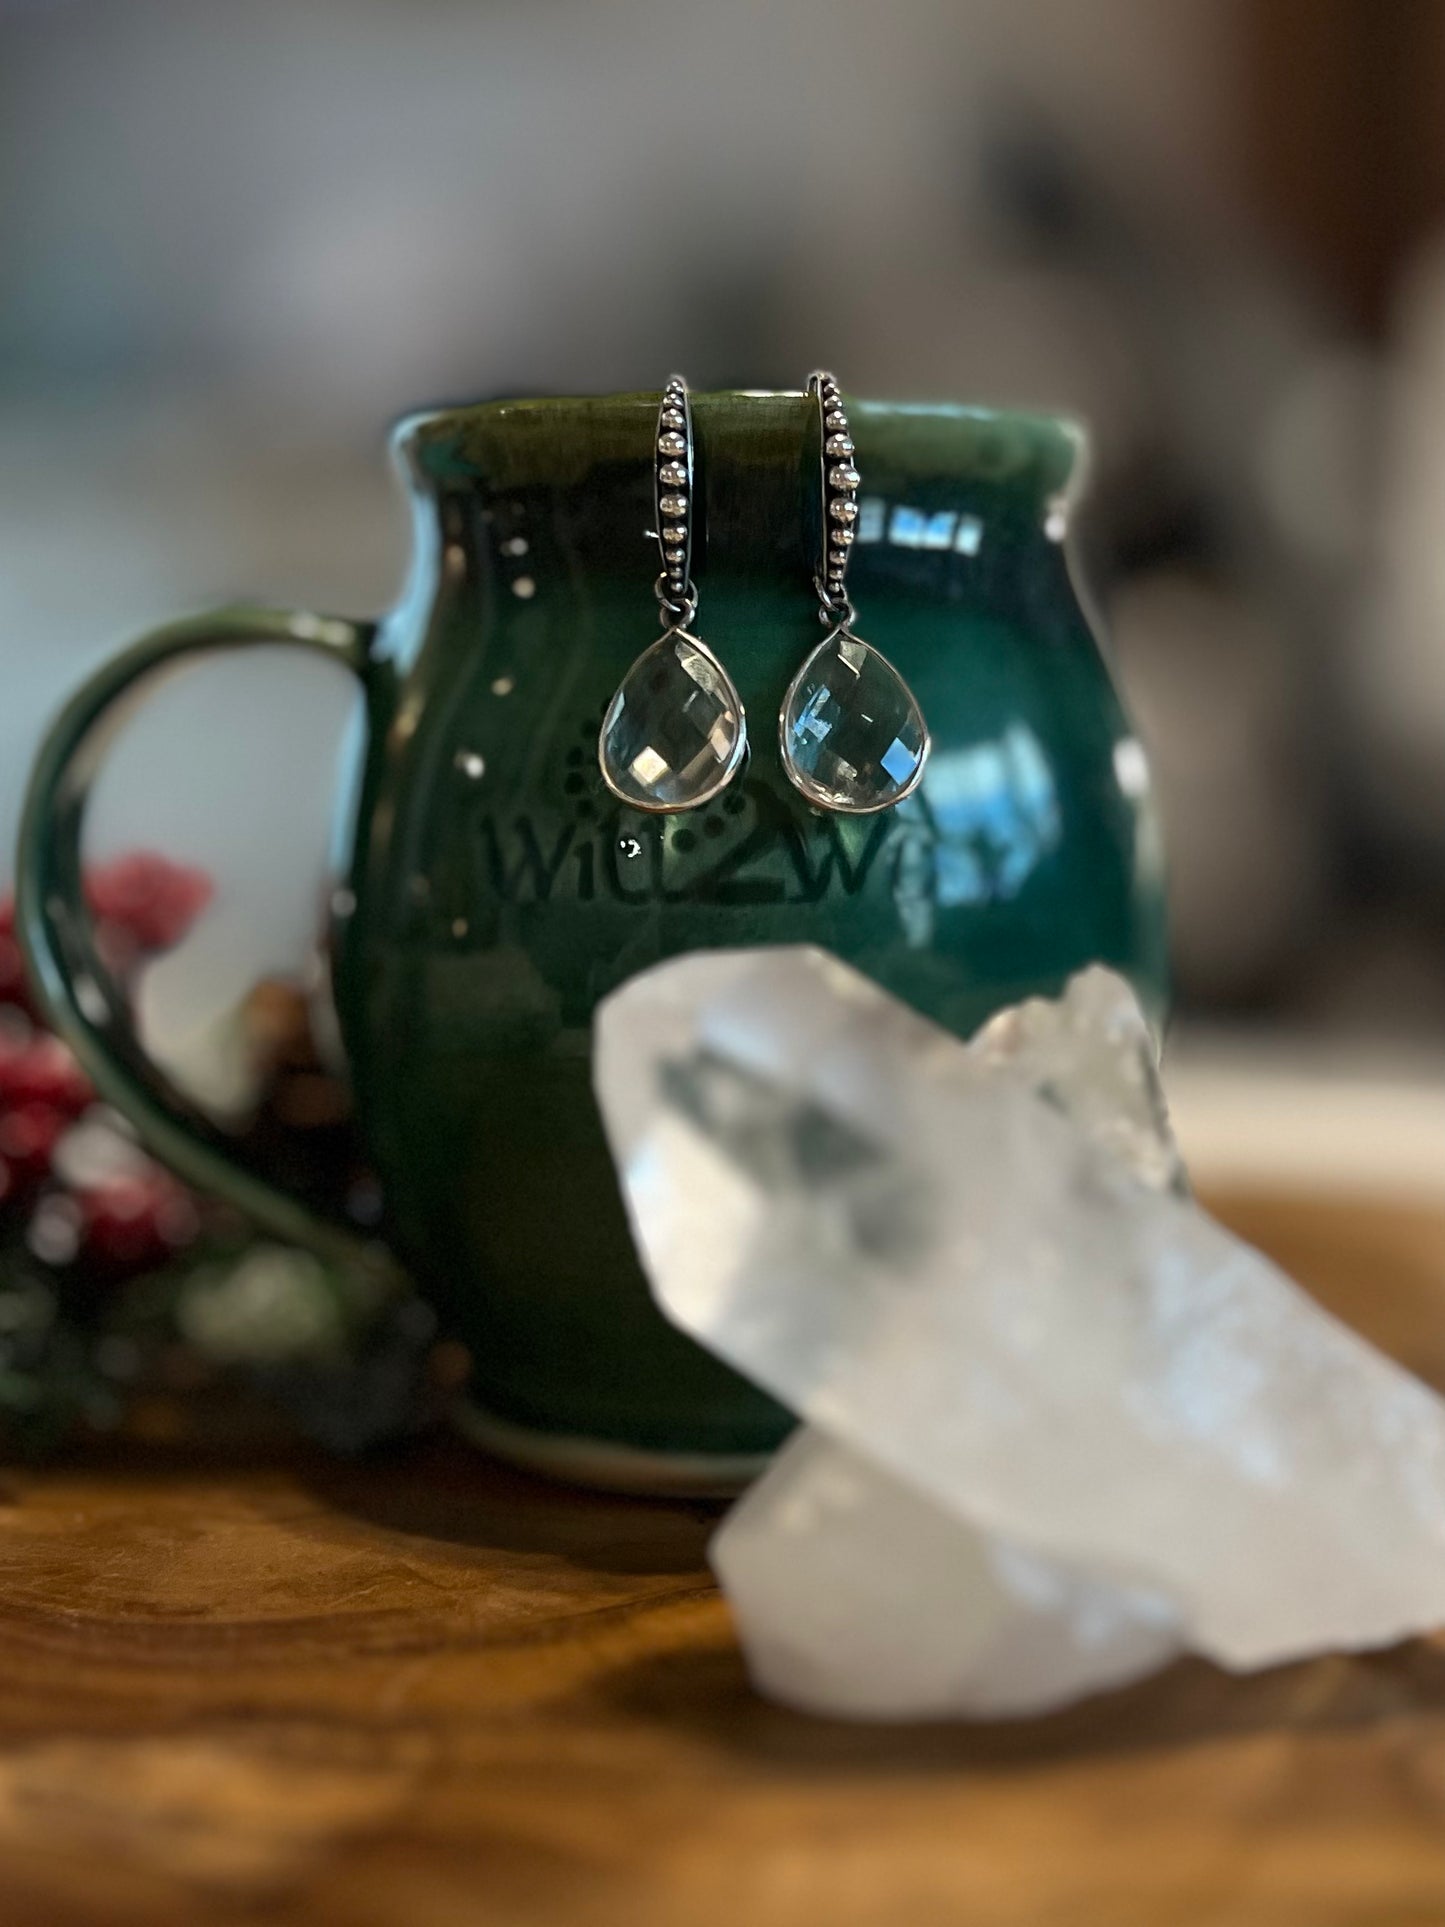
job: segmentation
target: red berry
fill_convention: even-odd
[[[87,879],[87,896],[96,919],[117,926],[127,933],[140,950],[152,952],[168,949],[180,941],[214,893],[211,878],[198,868],[176,864],[155,852],[140,851],[128,854],[92,871]]]
[[[14,911],[13,898],[0,899],[0,1006],[12,1005],[29,1014],[32,1010],[29,988],[20,947],[14,932]]]
[[[18,1189],[30,1186],[44,1179],[49,1173],[54,1149],[72,1121],[64,1113],[47,1104],[29,1102],[0,1114],[0,1159],[4,1160]]]
[[[0,1103],[8,1107],[37,1103],[76,1118],[94,1101],[94,1090],[69,1048],[56,1036],[41,1032],[23,1040],[0,1033]]]
[[[200,1229],[198,1211],[186,1190],[158,1168],[147,1174],[118,1177],[77,1194],[83,1217],[82,1246],[87,1257],[115,1270],[131,1271],[152,1267],[193,1241]]]

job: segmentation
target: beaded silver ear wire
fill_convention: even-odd
[[[778,720],[784,771],[798,792],[818,807],[845,814],[869,814],[891,807],[911,794],[921,781],[931,742],[919,705],[904,680],[881,653],[853,633],[855,613],[846,588],[847,567],[856,532],[860,475],[837,380],[821,370],[809,377],[808,392],[818,403],[821,437],[821,555],[814,579],[828,635],[809,655],[788,688]]]
[[[662,612],[663,634],[637,657],[608,706],[599,735],[598,754],[602,777],[612,794],[638,811],[669,813],[695,808],[718,794],[734,776],[746,750],[746,720],[738,691],[712,651],[691,630],[699,600],[690,572],[694,523],[694,443],[691,409],[685,380],[675,374],[663,391],[654,451],[656,530],[663,565],[654,588]]]

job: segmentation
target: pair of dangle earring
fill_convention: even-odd
[[[870,814],[902,802],[920,783],[930,741],[919,706],[897,671],[878,651],[853,633],[854,611],[845,589],[848,558],[857,530],[859,476],[838,385],[829,374],[812,375],[808,390],[818,404],[820,431],[820,560],[814,578],[827,637],[811,651],[789,686],[778,719],[783,770],[794,787],[814,806],[843,814]],[[674,375],[664,391],[655,448],[657,529],[663,565],[655,586],[663,616],[664,634],[636,659],[608,707],[599,736],[599,764],[606,785],[620,800],[643,811],[667,813],[699,807],[731,782],[747,750],[746,718],[738,692],[716,656],[691,629],[699,602],[690,572],[694,511],[694,439],[686,383]]]

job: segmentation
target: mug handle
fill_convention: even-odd
[[[92,784],[121,725],[172,670],[197,653],[292,644],[342,663],[360,679],[368,696],[368,726],[374,725],[373,624],[291,611],[234,607],[154,629],[101,667],[66,704],[43,740],[31,777],[20,829],[16,895],[17,930],[27,953],[36,991],[56,1031],[70,1046],[101,1096],[132,1122],[155,1155],[198,1189],[226,1199],[279,1239],[304,1246],[331,1262],[391,1273],[393,1266],[380,1245],[327,1219],[238,1162],[224,1133],[165,1079],[138,1039],[126,1001],[98,955],[84,896],[80,843]]]

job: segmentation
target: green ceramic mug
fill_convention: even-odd
[[[748,762],[709,806],[663,819],[619,805],[600,781],[595,744],[604,707],[632,661],[657,632],[651,526],[656,395],[502,402],[414,417],[395,438],[416,518],[414,571],[400,604],[377,623],[242,608],[156,631],[100,671],[62,713],[39,754],[21,838],[20,919],[43,1000],[99,1087],[184,1176],[234,1200],[272,1231],[337,1253],[354,1250],[355,1230],[326,1223],[241,1160],[237,1145],[165,1083],[95,956],[80,889],[79,837],[89,784],[116,721],[168,667],[197,652],[284,641],[337,658],[362,682],[366,712],[329,947],[361,1128],[385,1189],[385,1237],[474,1356],[471,1423],[503,1450],[589,1478],[651,1485],[727,1482],[779,1440],[786,1415],[663,1322],[638,1269],[589,1082],[589,1030],[596,1002],[639,969],[694,948],[809,941],[832,950],[961,1035],[1007,1000],[1054,989],[1093,958],[1118,966],[1157,1010],[1164,994],[1163,898],[1144,765],[1071,576],[1065,534],[1078,487],[1081,437],[1059,421],[950,406],[848,403],[863,483],[850,583],[862,633],[894,663],[920,701],[934,743],[922,790],[891,812],[850,818],[812,809],[783,777],[772,723],[792,674],[820,636],[812,569],[817,410],[801,393],[697,395],[699,627],[735,679],[753,727]]]

